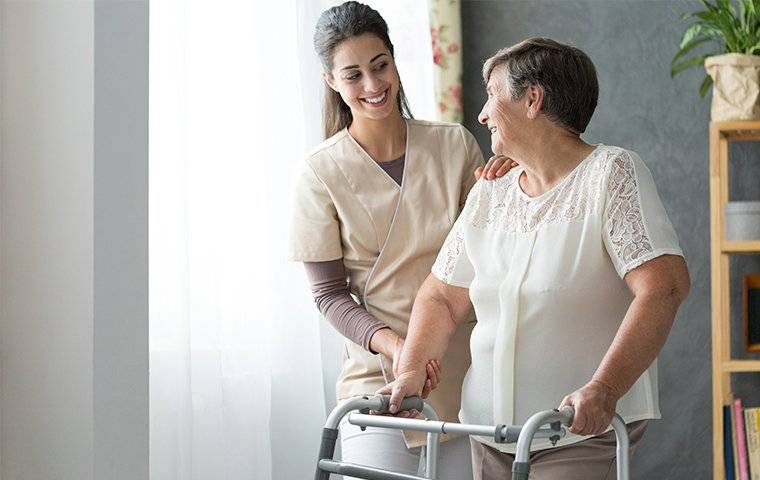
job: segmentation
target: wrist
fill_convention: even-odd
[[[612,383],[600,378],[593,378],[589,383],[598,389],[604,392],[607,396],[615,399],[619,399],[622,395],[616,387]]]
[[[384,328],[377,330],[370,339],[369,346],[371,352],[382,354],[389,358],[393,358],[393,354],[396,347],[397,343],[403,344],[403,340],[392,330],[388,327],[384,327]]]

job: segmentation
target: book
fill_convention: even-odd
[[[736,442],[738,462],[738,474],[737,476],[739,480],[749,480],[749,474],[746,441],[746,432],[744,426],[744,414],[741,398],[736,398],[733,403],[734,413],[734,418],[735,422],[734,427]]]
[[[723,409],[723,428],[724,440],[723,444],[724,450],[724,463],[726,480],[735,480],[734,471],[734,466],[732,440],[733,436],[732,431],[733,431],[731,417],[732,408],[724,404]]]
[[[744,413],[745,415],[745,425],[747,441],[747,447],[749,463],[749,471],[751,480],[760,480],[760,429],[758,423],[758,408],[746,408]]]

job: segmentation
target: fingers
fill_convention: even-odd
[[[392,393],[392,382],[391,384],[387,384],[376,391],[375,394],[382,395],[388,395]]]
[[[394,385],[391,391],[391,396],[389,404],[389,411],[392,415],[398,413],[398,408],[400,404],[404,397],[404,393],[398,385]]]
[[[431,384],[431,389],[434,389],[438,384],[440,380],[440,368],[436,360],[430,360],[426,366],[427,375],[429,380]]]
[[[482,167],[477,167],[475,171],[474,172],[475,179],[478,180],[480,179],[484,170],[484,167],[480,166]]]
[[[424,386],[421,394],[421,398],[426,399],[429,395],[433,388],[432,383],[430,379],[427,379]]]
[[[495,174],[496,177],[499,178],[505,175],[512,167],[513,169],[513,163],[515,162],[512,162],[507,159],[506,159],[503,164],[499,167]]]
[[[486,164],[483,170],[483,178],[487,180],[492,180],[496,171],[501,165],[500,159],[501,157],[497,155],[490,158]]]
[[[485,166],[476,178],[482,178],[488,180],[492,180],[495,178],[499,178],[505,175],[510,170],[518,164],[511,159],[502,155],[495,155],[489,159]],[[476,172],[481,169],[479,168]]]

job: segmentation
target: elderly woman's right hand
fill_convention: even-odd
[[[493,155],[488,161],[484,167],[478,167],[474,173],[476,180],[478,180],[482,178],[486,180],[491,180],[495,178],[499,178],[505,175],[512,168],[519,165],[511,159],[502,155]]]
[[[403,399],[409,396],[418,395],[422,396],[427,374],[423,369],[418,371],[406,371],[400,374],[395,380],[376,391],[376,394],[390,395],[389,410],[390,414],[402,417],[414,417],[419,413],[413,409],[411,412],[399,412],[398,407]]]
[[[427,362],[426,369],[427,378],[422,389],[421,396],[423,399],[428,397],[431,391],[437,387],[440,381],[441,375],[441,364],[439,360],[434,359]],[[394,378],[397,378],[399,374],[398,368],[402,350],[403,350],[404,338],[398,337],[395,342],[393,349],[392,362],[392,369]]]

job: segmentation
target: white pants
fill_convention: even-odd
[[[424,471],[424,459],[420,458],[421,447],[407,449],[401,430],[372,427],[367,427],[363,433],[359,427],[349,424],[345,416],[339,427],[342,454],[341,461],[374,467],[412,475],[417,475]],[[438,467],[438,480],[472,480],[470,439],[466,436],[442,443],[439,448]],[[343,477],[347,480],[354,477]]]

